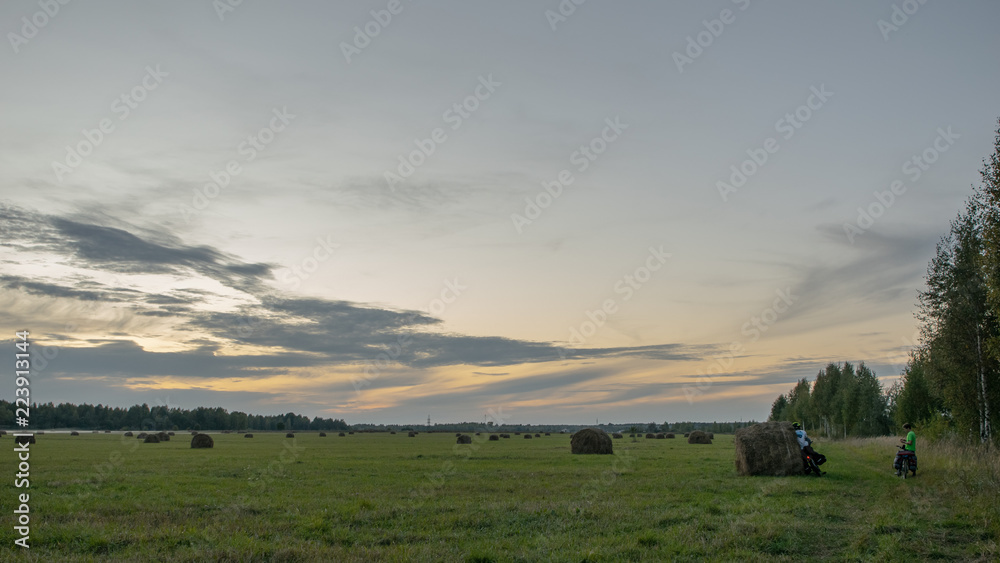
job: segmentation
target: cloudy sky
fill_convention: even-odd
[[[865,360],[890,383],[915,336],[914,303],[935,244],[963,203],[991,147],[999,111],[1000,4],[991,1],[697,2],[415,2],[404,0],[353,2],[70,2],[2,2],[0,187],[0,324],[5,332],[30,329],[36,353],[32,401],[220,407],[257,413],[296,412],[357,422],[480,421],[489,408],[518,423],[764,419],[775,396],[832,361]]]

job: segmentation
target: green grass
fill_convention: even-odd
[[[899,480],[889,471],[895,448],[889,439],[816,444],[829,458],[826,477],[750,478],[735,475],[732,437],[719,435],[713,445],[688,445],[685,440],[615,440],[615,456],[576,456],[569,453],[569,435],[487,442],[485,433],[470,446],[456,447],[454,434],[361,434],[321,438],[309,432],[287,440],[283,434],[215,435],[215,449],[190,450],[188,436],[181,433],[168,443],[152,444],[106,434],[42,435],[31,449],[31,550],[14,547],[12,525],[0,526],[0,560],[47,561],[552,561],[767,560],[835,559],[840,560],[996,560],[1000,555],[997,510],[1000,500],[996,454],[977,460],[971,449],[922,446],[918,478]],[[15,458],[8,435],[0,459],[0,502],[7,524],[13,521]]]

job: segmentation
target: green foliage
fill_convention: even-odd
[[[816,429],[824,435],[833,437],[885,435],[890,431],[889,398],[872,370],[862,363],[856,368],[850,362],[840,365],[831,363],[823,370],[819,372],[812,387],[805,378],[801,379],[786,397],[782,394],[772,405],[771,420],[800,421],[808,429]]]

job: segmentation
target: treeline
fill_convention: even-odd
[[[952,222],[948,234],[942,237],[926,272],[926,290],[919,292],[917,317],[920,323],[920,341],[911,354],[899,384],[882,391],[875,376],[861,364],[856,371],[850,364],[828,366],[811,386],[803,378],[788,395],[779,396],[772,407],[772,420],[798,420],[829,435],[876,435],[909,421],[934,435],[949,435],[984,443],[998,440],[994,430],[1000,420],[1000,238],[1000,125],[997,127],[993,154],[984,163],[981,186],[974,189],[964,208]]]
[[[814,382],[810,384],[805,378],[801,379],[787,395],[780,395],[773,403],[769,420],[801,422],[807,429],[829,437],[872,436],[889,434],[891,427],[892,394],[883,389],[875,373],[862,362],[857,367],[847,362],[840,364],[830,364],[818,373]]]
[[[952,222],[949,233],[940,240],[926,275],[927,290],[920,293],[917,317],[921,324],[921,343],[912,353],[896,398],[896,411],[899,418],[947,429],[963,437],[982,442],[996,440],[994,429],[1000,416],[1000,289],[1000,126],[996,132],[994,152],[981,171],[982,183],[967,200],[965,208]]]
[[[311,418],[293,413],[274,415],[255,415],[237,411],[230,412],[222,408],[199,407],[191,410],[161,406],[148,407],[147,403],[126,408],[98,405],[62,403],[58,405],[46,404],[33,404],[30,409],[30,429],[72,428],[94,430],[346,430],[350,427],[343,419]],[[16,407],[12,402],[0,400],[0,421],[13,421]]]

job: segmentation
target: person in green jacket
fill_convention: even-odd
[[[903,445],[901,450],[897,454],[893,465],[898,474],[901,468],[903,456],[909,457],[909,465],[914,475],[916,474],[917,462],[915,451],[916,436],[910,423],[903,424],[903,429],[907,431],[906,437],[899,440]]]

